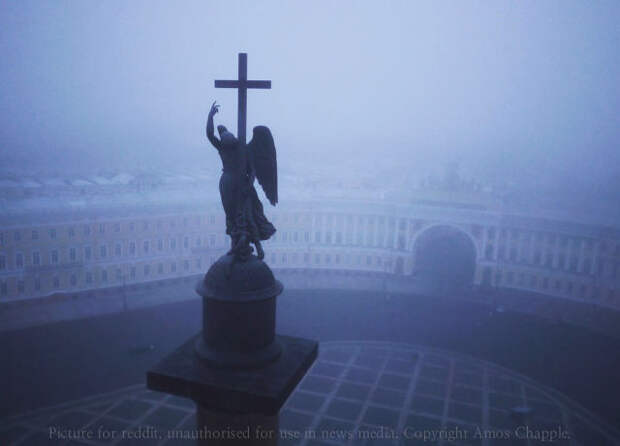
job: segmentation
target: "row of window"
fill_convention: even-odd
[[[177,239],[172,238],[167,240],[159,239],[154,243],[150,240],[145,240],[141,243],[133,241],[128,242],[127,247],[126,254],[132,256],[139,254],[148,254],[155,250],[162,251],[166,248],[173,250],[177,250]],[[81,250],[82,257],[78,258],[78,254],[79,248],[73,247],[68,247],[67,258],[67,262],[75,262],[79,260],[88,261],[92,260],[94,256],[93,246],[83,246]],[[108,254],[118,257],[123,255],[123,243],[117,243],[113,245],[113,250],[110,250],[108,245],[100,245],[97,252],[100,259],[108,258]],[[193,242],[193,247],[201,247],[203,240],[210,247],[215,247],[217,242],[216,235],[212,234],[207,238],[203,239],[199,237],[195,238]],[[60,263],[60,251],[57,249],[52,249],[49,253],[49,264],[55,265]],[[41,265],[41,255],[39,251],[31,251],[31,264],[35,266]],[[19,269],[24,267],[24,254],[19,252],[15,254],[15,268]],[[6,255],[0,255],[0,270],[7,269],[7,262]],[[182,243],[183,249],[190,249],[190,241],[189,237],[184,237]]]
[[[500,231],[493,227],[487,227],[487,238],[491,243],[495,240],[504,241],[509,238],[514,242],[518,241],[527,246],[533,241],[537,245],[545,243],[550,246],[554,246],[564,249],[581,249],[582,246],[586,251],[590,251],[597,247],[600,253],[606,253],[610,247],[605,240],[596,241],[590,238],[577,237],[562,235],[558,235],[551,233],[528,231],[521,230],[514,228],[511,229],[503,228]],[[617,245],[615,249],[616,256],[620,254],[620,245]]]
[[[105,286],[113,277],[118,284],[126,280],[133,281],[137,279],[138,267],[130,266],[125,276],[121,268],[116,268],[112,277],[107,269],[101,269],[98,273],[91,271],[84,271],[82,285],[86,286],[98,284]],[[145,264],[140,268],[141,278],[153,277],[153,275],[167,275],[182,271],[186,273],[190,271],[190,260],[184,260],[181,262],[170,262],[165,264],[161,262],[154,267],[149,264]],[[72,287],[78,286],[82,274],[78,272],[69,274],[65,286]],[[61,279],[57,274],[49,279],[50,283],[48,289],[58,290],[61,285]],[[16,288],[18,296],[25,293],[25,280],[20,278],[16,282]],[[34,275],[32,283],[33,291],[41,291],[41,277]],[[8,294],[8,285],[6,280],[0,282],[0,295],[5,296]],[[202,258],[198,258],[193,261],[195,270],[201,270],[203,266]]]
[[[121,233],[121,222],[114,223],[85,224],[80,227],[70,226],[66,229],[68,238],[74,238],[80,231],[83,236],[89,236],[94,233],[105,234],[108,232]],[[146,231],[155,226],[159,231],[163,229],[163,223],[160,219],[154,224],[147,220],[137,222],[131,222],[127,223],[127,231],[132,232],[138,230]],[[43,234],[47,234],[50,239],[57,239],[60,231],[56,228],[50,228],[46,230],[42,229],[33,229],[29,231],[29,238],[32,240],[39,240]],[[14,230],[13,235],[13,241],[21,241],[27,232],[20,230]],[[212,225],[216,224],[216,217],[213,215],[208,218],[208,224]],[[170,228],[176,228],[176,221],[172,218],[167,226]],[[5,240],[5,233],[0,231],[0,244],[3,244]],[[183,217],[183,227],[188,227],[189,217]],[[200,217],[196,216],[190,220],[200,225]]]
[[[391,257],[384,258],[380,256],[343,254],[335,253],[311,253],[307,252],[301,253],[294,252],[290,253],[276,253],[272,252],[269,258],[270,264],[276,266],[280,265],[297,264],[302,263],[305,265],[319,264],[324,265],[340,265],[376,267],[383,267],[388,268],[392,265],[392,261]]]
[[[498,248],[496,257],[493,245],[487,245],[485,249],[485,260],[492,261],[508,261],[514,263],[520,263],[559,269],[575,273],[579,272],[587,274],[603,274],[605,263],[599,259],[596,263],[591,257],[584,257],[579,269],[580,257],[575,254],[569,256],[564,253],[557,254],[557,261],[555,263],[556,254],[548,251],[543,254],[541,251],[534,251],[532,255],[528,252],[524,250],[519,254],[517,248],[513,246],[508,252],[502,245]],[[611,277],[616,277],[618,268],[610,268]],[[594,264],[597,265],[595,269]]]

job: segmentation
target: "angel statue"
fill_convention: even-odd
[[[254,244],[258,259],[264,259],[264,251],[260,242],[270,238],[276,230],[272,223],[265,217],[262,204],[254,187],[254,178],[258,180],[271,204],[275,206],[278,200],[276,151],[272,135],[267,126],[254,126],[252,140],[243,147],[237,138],[222,125],[218,125],[219,140],[214,134],[213,118],[220,106],[214,101],[208,116],[206,128],[207,138],[219,153],[223,166],[219,184],[220,195],[226,216],[226,232],[231,238],[231,247],[228,255],[234,255],[236,259],[245,260],[252,254],[250,243]]]

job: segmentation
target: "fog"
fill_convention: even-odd
[[[215,90],[212,80],[237,78],[237,52],[248,52],[248,78],[272,80],[272,90],[251,90],[248,94],[248,128],[262,123],[272,128],[282,169],[299,165],[296,176],[309,167],[348,166],[334,176],[378,175],[377,165],[400,172],[427,172],[448,161],[456,161],[472,177],[490,181],[497,178],[545,185],[560,195],[565,187],[586,191],[597,199],[617,199],[620,188],[619,172],[620,60],[620,5],[613,1],[588,2],[534,1],[512,2],[370,2],[274,2],[210,1],[180,2],[124,1],[54,2],[23,1],[0,4],[0,149],[5,168],[42,165],[63,171],[105,168],[136,169],[152,165],[181,170],[190,165],[220,166],[204,135],[205,116],[213,99],[223,105],[216,121],[236,130],[236,90]]]
[[[194,402],[146,392],[145,373],[183,344],[179,369],[213,382],[183,382],[183,389],[200,389],[198,423],[224,414],[203,405],[205,396],[226,404],[227,417],[251,393],[252,405],[271,404],[260,419],[271,424],[273,405],[306,371],[289,364],[313,362],[288,335],[321,341],[317,366],[280,413],[283,430],[309,430],[341,420],[354,427],[413,423],[420,427],[507,427],[520,423],[575,433],[570,444],[619,444],[620,433],[606,424],[620,425],[620,224],[620,0],[495,0],[321,0],[289,1],[20,0],[0,2],[0,359],[0,444],[48,444],[52,428],[81,427],[126,432],[153,424],[161,431],[195,428]],[[248,53],[248,79],[272,80],[271,90],[248,90],[248,140],[255,125],[267,125],[274,135],[278,160],[278,207],[273,209],[256,183],[264,209],[249,193],[251,205],[241,199],[239,176],[229,175],[221,188],[227,212],[221,207],[217,183],[222,162],[205,136],[205,122],[213,100],[222,105],[214,121],[237,133],[237,91],[214,88],[214,79],[236,79],[239,52]],[[202,324],[218,355],[265,358],[272,353],[273,325],[285,346],[279,368],[232,371],[225,393],[216,393],[219,378],[187,355]],[[264,241],[264,263],[249,255],[247,233],[259,257],[260,240]]]

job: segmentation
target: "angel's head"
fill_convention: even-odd
[[[222,125],[218,125],[218,130],[220,137],[220,139],[225,146],[231,145],[235,145],[237,143],[237,139],[235,137],[232,133],[228,131],[226,127]]]
[[[227,128],[223,125],[218,125],[217,127],[220,137],[222,137],[225,132],[228,132]]]

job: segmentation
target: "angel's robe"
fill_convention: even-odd
[[[236,240],[241,236],[246,235],[250,241],[268,240],[276,231],[272,223],[265,217],[262,204],[252,183],[248,162],[247,147],[241,147],[238,140],[229,132],[222,133],[220,141],[214,137],[213,130],[208,128],[207,131],[209,139],[218,152],[222,161],[223,168],[219,183],[219,187],[222,203],[226,216],[226,233]]]

